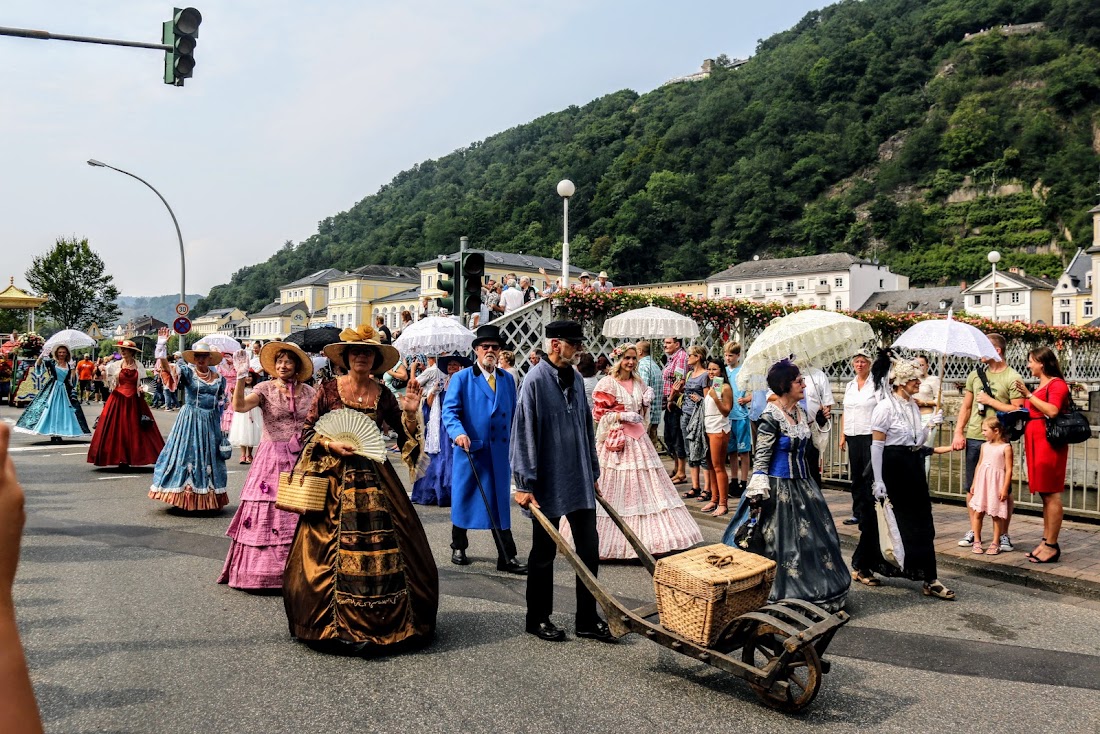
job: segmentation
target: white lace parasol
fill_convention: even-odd
[[[932,319],[918,322],[905,331],[893,344],[894,348],[934,352],[941,355],[966,357],[974,359],[990,358],[995,360],[1000,358],[993,345],[983,332],[971,325],[954,320],[950,311],[946,319]]]
[[[651,306],[628,311],[608,319],[604,323],[602,334],[606,337],[617,338],[662,338],[666,337],[687,338],[696,338],[699,334],[699,326],[693,319],[670,310]]]
[[[437,355],[444,353],[467,353],[476,334],[451,317],[428,316],[405,327],[393,344],[403,356],[416,354]]]
[[[838,312],[810,309],[796,312],[775,320],[753,341],[737,378],[738,388],[750,390],[765,389],[767,371],[777,361],[790,356],[801,369],[822,368],[852,356],[857,350],[875,341],[874,332],[869,324]]]

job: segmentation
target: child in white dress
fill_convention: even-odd
[[[241,448],[241,455],[240,464],[251,464],[253,456],[253,448],[259,444],[262,434],[263,424],[262,413],[259,406],[245,413],[235,412],[231,423],[228,438],[231,444]],[[257,376],[255,372],[250,371],[247,376],[243,377],[246,397],[252,393],[252,387],[255,383]]]

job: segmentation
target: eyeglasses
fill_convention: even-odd
[[[501,346],[498,344],[479,344],[477,348],[482,349],[489,351],[497,351],[501,350]]]
[[[805,385],[806,383],[806,378],[802,376],[800,376],[793,381],[797,383]]]

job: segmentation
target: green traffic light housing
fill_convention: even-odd
[[[462,254],[463,308],[464,313],[469,314],[478,313],[481,307],[482,297],[482,280],[485,270],[485,258],[482,253],[467,252]]]
[[[162,43],[173,48],[165,51],[165,83],[183,87],[185,79],[192,77],[195,64],[194,53],[199,26],[202,20],[200,12],[192,7],[181,9],[175,7],[172,20],[163,23]]]
[[[438,279],[438,285],[439,289],[449,294],[448,297],[435,298],[437,306],[440,310],[445,310],[449,313],[455,313],[455,306],[461,302],[458,290],[459,282],[455,275],[459,264],[452,261],[442,261],[437,264],[437,271],[442,274]],[[447,278],[442,277],[445,274]]]

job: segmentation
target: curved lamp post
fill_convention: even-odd
[[[129,172],[90,158],[86,163],[93,167],[103,167],[113,170],[131,177],[141,182],[154,192],[162,202],[168,210],[176,230],[179,245],[181,260],[181,268],[180,303],[186,303],[185,294],[185,275],[186,271],[184,246],[179,225],[175,215],[168,203],[160,193],[153,186],[143,179]]]
[[[557,193],[562,197],[564,206],[563,227],[562,283],[562,290],[568,291],[569,287],[569,249],[568,208],[569,200],[575,193],[576,188],[572,181],[565,179],[558,183],[557,188]]]
[[[987,259],[992,268],[992,320],[997,321],[997,301],[996,280],[997,264],[1001,258],[999,251],[992,251],[987,254]]]

